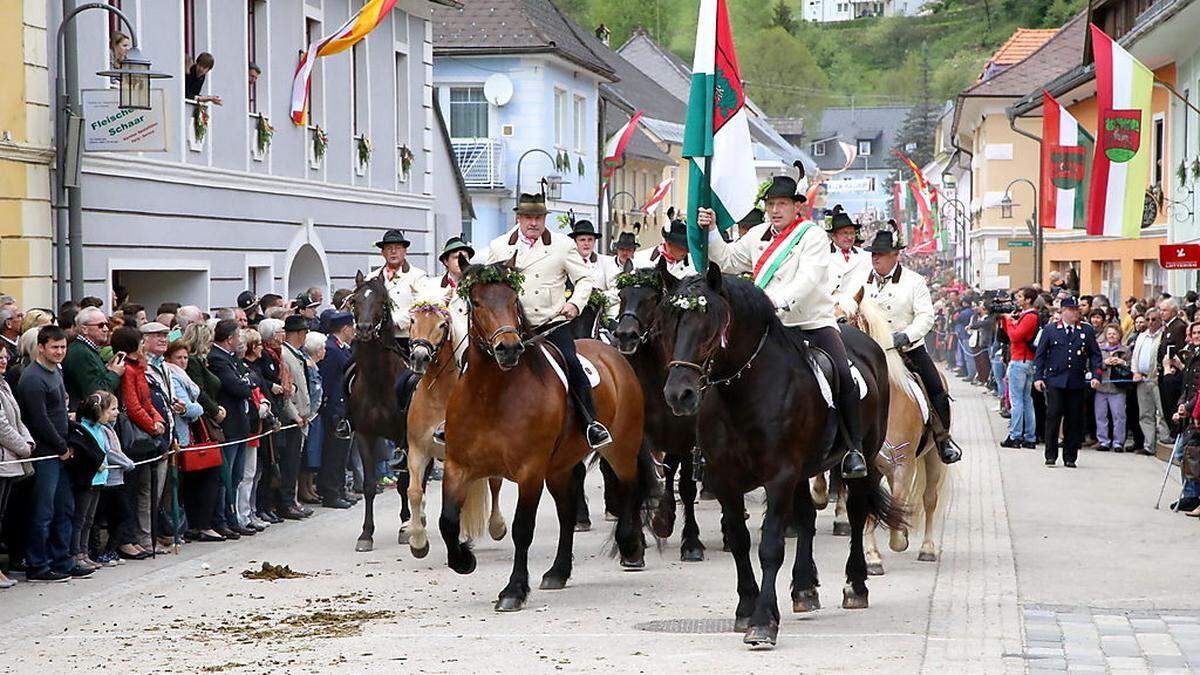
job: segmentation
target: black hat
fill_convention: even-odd
[[[881,230],[876,233],[874,241],[868,246],[864,250],[871,253],[891,253],[901,251],[905,246],[899,244],[896,240],[896,236],[894,232],[890,230]]]
[[[1078,303],[1077,299],[1073,296],[1069,296],[1064,298],[1060,301],[1060,309],[1071,308],[1078,308]]]
[[[306,309],[316,304],[312,300],[307,293],[300,293],[295,300],[294,305],[297,309],[302,310]]]
[[[445,263],[448,256],[458,251],[464,251],[469,259],[475,256],[475,250],[461,236],[455,236],[447,240],[438,258],[440,262]]]
[[[245,290],[238,295],[236,301],[237,307],[243,310],[248,310],[259,302],[254,293],[249,290]]]
[[[620,233],[615,243],[615,249],[636,249],[638,246],[638,242],[634,233],[626,231]]]
[[[327,325],[330,332],[335,331],[340,328],[354,323],[354,317],[352,313],[348,311],[342,311],[334,310],[328,314],[323,316],[323,320]]]
[[[519,196],[517,204],[513,210],[519,215],[546,215],[548,212],[545,203],[545,197],[542,193],[535,194],[523,193]]]
[[[686,220],[678,219],[671,220],[669,228],[663,229],[662,234],[664,240],[668,243],[683,247],[688,247],[689,245]]]
[[[299,315],[294,314],[286,316],[284,323],[284,332],[300,332],[310,330],[309,322],[303,317]]]
[[[381,249],[385,246],[391,244],[399,244],[407,248],[412,244],[406,237],[402,231],[397,229],[391,229],[386,232],[381,240],[375,243],[375,246]]]
[[[738,221],[738,225],[755,226],[764,223],[764,214],[762,210],[754,207],[748,214]]]
[[[572,230],[567,236],[573,239],[583,235],[589,235],[597,238],[599,234],[592,223],[587,220],[577,220],[572,225]]]
[[[828,231],[832,232],[844,227],[852,227],[856,229],[861,229],[861,224],[854,222],[846,213],[843,207],[839,204],[834,206],[826,215],[826,227]]]
[[[763,194],[762,199],[767,200],[772,198],[783,197],[791,198],[797,202],[802,203],[807,201],[805,196],[797,193],[797,184],[796,180],[788,176],[774,176],[770,185]]]

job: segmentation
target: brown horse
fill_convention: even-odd
[[[410,358],[412,370],[421,376],[409,408],[408,421],[408,467],[410,476],[424,476],[429,463],[436,457],[445,460],[444,448],[434,442],[433,431],[445,418],[446,404],[461,375],[453,353],[458,337],[453,334],[448,308],[439,301],[414,303],[410,328]],[[415,558],[424,558],[430,548],[425,524],[424,509],[425,486],[423,481],[411,481],[407,492],[413,515],[407,524],[410,548]],[[507,532],[507,525],[499,507],[500,478],[491,478],[489,482],[492,501],[487,525],[490,536],[498,542]],[[467,495],[468,503],[481,499],[486,502],[488,485],[478,481],[472,486],[476,493]],[[477,531],[464,531],[464,536],[474,539],[482,533]]]
[[[494,605],[497,611],[520,610],[528,596],[528,552],[533,536],[537,507],[545,485],[555,500],[560,529],[556,559],[541,581],[541,589],[563,589],[571,573],[576,510],[572,470],[590,451],[563,384],[542,347],[549,344],[534,334],[519,303],[520,278],[513,261],[470,267],[462,280],[470,302],[466,371],[452,392],[446,412],[446,456],[440,529],[448,551],[448,566],[463,575],[474,571],[477,559],[460,537],[470,521],[485,518],[481,508],[472,513],[463,509],[473,484],[496,475],[518,483],[519,495],[512,526],[515,554],[511,578]],[[599,451],[618,477],[621,508],[614,536],[623,567],[643,568],[645,543],[642,530],[642,502],[655,483],[648,454],[640,453],[643,423],[643,395],[631,367],[615,350],[591,339],[578,341],[578,351],[595,365],[602,381],[593,392],[598,419],[612,432],[613,442]]]

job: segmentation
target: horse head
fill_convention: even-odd
[[[508,370],[516,366],[524,350],[523,336],[528,327],[528,322],[520,305],[519,294],[523,276],[517,268],[515,255],[507,262],[472,266],[466,270],[460,290],[469,302],[470,308],[469,334],[477,346],[487,354],[493,357],[502,370]]]
[[[449,308],[441,302],[417,301],[410,310],[412,321],[410,328],[410,368],[416,373],[424,375],[430,366],[436,359],[441,349],[450,343],[451,330]]]
[[[613,333],[619,351],[626,355],[634,354],[640,345],[652,336],[655,313],[663,297],[663,283],[660,273],[655,268],[634,269],[631,261],[627,261],[624,271],[616,279],[620,304],[618,317]]]
[[[673,413],[679,417],[697,414],[714,358],[724,345],[729,328],[732,310],[722,291],[723,279],[718,266],[710,262],[705,275],[695,275],[680,281],[667,281],[668,274],[663,274],[665,295],[658,308],[656,320],[666,353],[670,355],[664,396]]]
[[[391,300],[381,274],[365,277],[360,269],[356,276],[356,288],[347,301],[348,306],[354,317],[356,329],[356,341],[365,343],[374,341],[382,336],[391,338],[392,333]]]

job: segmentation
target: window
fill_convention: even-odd
[[[1166,272],[1156,260],[1142,260],[1143,268],[1143,287],[1141,297],[1154,297],[1160,295],[1166,287]]]
[[[814,156],[821,157],[826,156],[826,143],[824,142],[813,143],[813,152]]]
[[[195,32],[196,28],[195,23],[195,0],[183,0],[183,38],[185,63],[192,62],[196,56],[195,41]]]
[[[398,146],[407,145],[409,138],[409,84],[408,59],[405,54],[397,52],[395,56],[396,86],[396,141]]]
[[[873,142],[869,140],[858,140],[858,155],[863,156],[870,156],[872,153]]]
[[[323,93],[322,82],[323,63],[322,59],[316,59],[310,75],[310,88],[307,103],[306,115],[307,125],[314,128],[319,125],[319,117],[323,110],[321,103]],[[321,37],[321,23],[313,19],[305,19],[305,49],[316,43]]]
[[[488,120],[488,104],[484,96],[483,87],[451,87],[450,92],[450,132],[452,138],[485,138],[489,137]]]
[[[367,97],[367,83],[364,78],[366,69],[365,58],[365,40],[354,45],[351,49],[351,113],[354,136],[364,135],[367,126],[366,119],[368,110]]]
[[[1162,114],[1156,114],[1153,118],[1152,126],[1153,130],[1152,161],[1152,185],[1164,187],[1165,141],[1164,125],[1165,121]]]
[[[566,137],[568,122],[568,96],[566,90],[555,88],[554,93],[554,142],[557,147],[561,148],[566,147],[567,141]]]
[[[257,0],[247,0],[247,31],[246,35],[247,43],[247,62],[258,63],[257,54]],[[258,113],[257,81],[250,83],[248,79],[248,89],[247,93],[248,109],[249,113]]]
[[[587,98],[580,96],[575,96],[573,100],[574,142],[574,147],[577,152],[582,153],[585,151],[585,147],[587,135],[586,131],[587,117]]]

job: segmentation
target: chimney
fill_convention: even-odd
[[[606,25],[602,23],[595,30],[595,35],[605,46],[609,46],[609,40],[611,33],[610,29]]]

